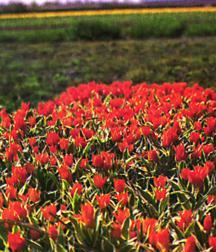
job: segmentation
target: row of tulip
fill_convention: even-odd
[[[168,7],[162,8],[140,8],[126,9],[96,10],[83,10],[61,11],[55,11],[28,13],[18,13],[2,14],[0,15],[0,19],[7,19],[40,18],[62,17],[79,16],[93,16],[110,15],[114,15],[143,14],[147,14],[168,13],[182,13],[203,12],[214,12],[216,11],[216,7],[214,6],[206,6],[202,7],[184,7],[166,8]]]
[[[186,83],[169,83],[148,85],[144,83],[133,85],[129,82],[115,82],[110,85],[92,83],[69,88],[53,100],[39,103],[36,109],[30,108],[30,103],[23,103],[20,109],[9,115],[5,109],[0,110],[0,166],[1,170],[0,185],[0,248],[6,251],[154,251],[166,252],[173,251],[193,252],[198,251],[216,251],[216,187],[215,166],[216,92],[212,89],[205,89],[196,84],[190,88]]]

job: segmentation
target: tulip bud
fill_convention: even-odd
[[[213,222],[212,218],[210,214],[206,215],[206,217],[204,219],[203,225],[206,232],[210,232],[211,228],[212,228]]]
[[[195,236],[191,236],[187,238],[184,249],[184,252],[195,252],[196,250],[196,241],[194,237]]]

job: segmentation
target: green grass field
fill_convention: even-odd
[[[51,98],[59,93],[68,86],[84,82],[94,81],[107,83],[118,80],[131,80],[135,82],[145,81],[150,83],[155,82],[161,83],[163,82],[186,81],[190,83],[198,82],[204,86],[214,86],[216,81],[216,37],[209,37],[206,38],[151,39],[140,41],[133,40],[127,41],[78,42],[56,43],[27,43],[24,45],[21,43],[5,43],[0,44],[0,104],[7,107],[10,110],[17,108],[21,101],[30,101],[34,106],[38,101]]]
[[[34,106],[38,101],[48,99],[56,95],[70,85],[75,85],[82,82],[94,81],[109,83],[116,80],[132,80],[134,83],[144,81],[151,83],[156,82],[160,83],[164,82],[185,81],[191,83],[198,82],[204,86],[214,86],[216,81],[216,13],[185,13],[173,14],[162,13],[158,14],[98,16],[92,17],[77,17],[1,20],[0,24],[0,106],[5,106],[10,110],[17,108],[22,101],[30,101]]]
[[[167,37],[171,38],[176,37],[216,36],[216,13],[195,13],[185,13],[171,14],[165,13],[137,15],[121,15],[82,17],[76,17],[27,19],[1,20],[0,23],[0,42],[8,43],[11,42],[31,43],[52,42],[64,42],[84,40],[117,40],[122,39],[126,40],[131,39],[159,38],[163,37]]]

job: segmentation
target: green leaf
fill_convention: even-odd
[[[60,244],[58,244],[58,249],[57,247],[58,251],[59,252],[67,252],[68,250],[64,248],[64,246]]]
[[[201,194],[200,197],[196,202],[193,208],[193,210],[194,210],[198,209],[202,206],[203,202],[204,204],[207,198],[207,196],[204,196],[204,198]]]
[[[168,199],[166,196],[166,199],[162,200],[159,204],[159,215],[163,214],[168,205]]]
[[[202,224],[201,226],[200,222],[195,222],[194,228],[195,234],[200,243],[202,244],[204,243],[206,239],[206,235],[205,232],[202,231],[204,230]]]
[[[185,235],[186,237],[191,235],[192,231],[193,233],[195,223],[193,221],[188,227],[185,232]]]
[[[38,250],[42,251],[43,247],[37,242],[32,240],[27,240],[28,244],[30,245],[31,249],[36,249],[38,252]]]
[[[126,243],[125,245],[121,245],[121,248],[117,251],[120,252],[132,252],[136,250],[134,246],[132,245],[134,244]]]
[[[122,235],[127,241],[129,234],[129,228],[130,222],[130,218],[127,218],[124,222],[122,228]]]
[[[95,139],[92,139],[85,147],[83,150],[82,155],[82,156],[86,156],[89,152],[91,149],[91,148],[95,141]]]
[[[126,164],[127,164],[134,160],[135,158],[136,160],[136,156],[132,156],[126,160],[125,163]]]
[[[85,243],[85,238],[80,227],[78,223],[75,225],[75,230],[74,234],[76,239],[80,245],[84,245]]]
[[[170,225],[175,231],[178,237],[178,239],[184,239],[185,237],[184,233],[181,231],[173,221],[172,222],[171,220]]]
[[[0,239],[5,247],[7,247],[7,233],[3,224],[0,224]]]
[[[109,240],[105,237],[104,237],[101,243],[101,251],[111,252],[115,252],[116,250],[114,244]]]
[[[156,207],[156,202],[153,195],[147,190],[143,191],[142,190],[142,195],[146,200],[147,202],[155,207]]]
[[[101,227],[101,217],[99,213],[99,212],[96,213],[95,224],[96,222],[94,233],[94,248],[97,242],[99,237],[100,237]]]
[[[80,201],[80,197],[77,193],[76,191],[73,197],[72,196],[71,202],[72,208],[75,213],[78,213],[79,209]]]
[[[94,236],[90,229],[85,227],[86,226],[81,226],[81,230],[84,238],[84,243],[86,247],[88,247],[92,248],[93,246]]]
[[[208,191],[208,195],[216,195],[216,186],[215,186]]]
[[[80,164],[82,160],[82,157],[78,159],[78,160],[74,166],[72,170],[72,173],[76,173],[78,171]]]
[[[170,197],[175,196],[175,197],[177,196],[179,200],[180,203],[187,209],[191,209],[192,205],[191,204],[191,199],[192,198],[188,197],[187,196],[188,193],[183,191],[174,191],[176,192],[171,192],[170,195]]]
[[[170,179],[170,181],[172,188],[176,191],[181,191],[182,189],[179,185],[179,184]]]

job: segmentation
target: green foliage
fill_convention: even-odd
[[[73,28],[72,27],[74,39],[79,40],[113,40],[121,38],[121,29],[122,29],[117,23],[111,22],[107,22],[98,18],[93,18],[95,19],[84,20],[80,20],[76,23],[75,24]]]
[[[185,31],[186,26],[186,22],[184,20],[175,18],[172,16],[167,16],[165,19],[164,16],[151,16],[147,19],[142,19],[134,20],[130,28],[129,33],[129,37],[139,39],[153,37],[159,38],[162,37],[179,37],[183,35]]]
[[[216,34],[216,22],[213,22],[211,25],[207,26],[205,24],[199,23],[195,24],[191,24],[188,28],[185,33],[185,35],[189,37],[196,36],[212,36]]]
[[[51,29],[49,30],[44,29],[40,30],[36,30],[38,31],[33,30],[29,30],[17,31],[16,30],[8,31],[5,30],[0,32],[0,42],[4,42],[12,43],[16,42],[23,43],[37,43],[50,42],[48,41],[55,42],[68,41],[68,30],[56,29]]]
[[[157,13],[159,14],[120,15],[81,17],[66,17],[50,18],[28,19],[1,20],[0,27],[0,42],[12,42],[33,43],[48,42],[85,40],[89,41],[96,40],[107,40],[130,39],[157,38],[166,37],[171,38],[184,36],[188,37],[199,36],[212,36],[216,35],[216,17],[215,13],[177,13],[173,14],[167,13]]]

